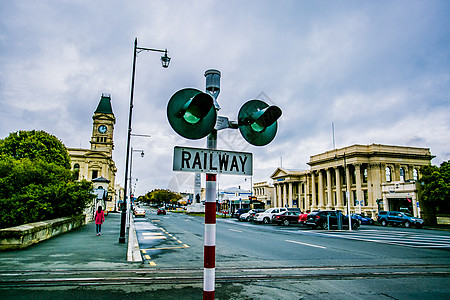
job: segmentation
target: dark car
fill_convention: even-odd
[[[244,213],[248,213],[246,212],[250,211],[250,208],[245,208],[241,209],[238,209],[238,210],[234,212],[233,217],[237,218],[238,219],[239,219],[240,215]]]
[[[319,211],[317,212],[313,212],[309,214],[307,218],[306,225],[315,228],[329,229],[329,227],[337,226],[338,215],[339,211]],[[356,230],[360,227],[359,221],[353,218],[350,218],[351,222],[352,229]],[[342,214],[342,223],[343,227],[348,227],[349,224],[348,217]]]
[[[282,213],[275,216],[272,221],[274,223],[280,225],[288,226],[290,224],[297,224],[300,213],[299,211],[293,211],[289,210],[287,211]]]
[[[162,207],[157,210],[157,215],[166,215],[166,211],[165,208]]]
[[[381,218],[381,221],[378,221],[384,226],[391,225],[396,226],[398,225],[402,225],[407,228],[414,226],[418,228],[422,228],[424,223],[423,219],[415,217],[408,213],[406,213],[395,211],[389,211],[385,216]]]
[[[366,216],[362,214],[353,213],[352,212],[351,217],[356,219],[358,220],[360,224],[372,225],[374,223],[372,219],[371,218]]]

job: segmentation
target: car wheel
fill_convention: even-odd
[[[321,229],[328,229],[328,223],[327,222],[323,222],[321,227],[323,228]]]
[[[406,221],[405,223],[404,221],[404,227],[406,228],[410,228],[411,226],[410,222]]]
[[[285,226],[289,226],[290,223],[289,220],[288,221],[287,219],[283,221],[283,225]]]
[[[266,218],[263,219],[263,223],[265,224],[269,224],[270,220],[270,219],[266,217]]]
[[[355,222],[352,223],[352,228],[353,230],[357,230],[359,227],[359,223]]]
[[[387,226],[388,225],[386,220],[382,220],[381,223],[382,226]]]

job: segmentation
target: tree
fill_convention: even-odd
[[[78,182],[73,179],[73,173],[70,169],[70,162],[68,153],[65,147],[57,138],[42,131],[21,132],[13,133],[8,137],[0,141],[0,228],[10,227],[23,224],[72,215],[81,213],[88,202],[93,199],[92,188],[92,183],[85,181]]]
[[[63,166],[67,169],[70,169],[70,157],[66,148],[63,143],[54,136],[43,131],[37,131],[34,130],[30,131],[19,131],[11,134],[6,138],[0,142],[0,156],[4,155],[9,156],[15,159],[30,158],[28,159],[35,160],[40,159],[48,163],[52,163]]]
[[[439,167],[432,165],[423,166],[420,170],[421,176],[419,182],[421,186],[419,193],[422,213],[424,220],[427,224],[433,225],[437,223],[436,216],[438,214],[446,214],[450,213],[450,161],[442,163]]]
[[[142,200],[145,202],[149,203],[151,202],[156,203],[159,205],[172,203],[176,203],[178,200],[182,198],[181,195],[178,194],[166,189],[155,189],[145,195]]]

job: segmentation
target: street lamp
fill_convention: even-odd
[[[128,166],[130,154],[130,141],[132,129],[131,125],[132,123],[132,110],[133,106],[134,86],[135,78],[136,60],[137,54],[143,51],[161,52],[165,54],[161,58],[162,68],[168,68],[170,61],[170,57],[167,56],[167,49],[163,50],[147,48],[139,47],[137,45],[137,38],[135,38],[134,46],[133,61],[132,73],[131,90],[130,96],[129,117],[127,137],[127,148],[126,155],[125,172],[124,189],[125,193],[121,216],[121,225],[120,230],[119,243],[125,243],[125,230],[127,211],[127,198],[126,194],[127,190],[128,174]]]

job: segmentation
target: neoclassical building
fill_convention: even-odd
[[[92,136],[90,141],[91,149],[69,148],[68,149],[71,160],[72,168],[78,175],[78,179],[85,179],[94,183],[94,189],[103,189],[108,193],[101,193],[106,196],[97,202],[103,206],[103,208],[109,211],[117,209],[116,202],[119,191],[116,192],[115,180],[115,176],[117,169],[112,157],[112,152],[114,148],[113,136],[115,121],[115,117],[112,110],[111,101],[111,97],[107,94],[103,94],[93,116]]]
[[[299,207],[302,211],[323,210],[327,209],[347,211],[347,201],[350,201],[350,212],[361,212],[373,218],[379,210],[399,210],[408,211],[416,216],[419,214],[416,181],[419,177],[420,166],[429,165],[433,157],[429,148],[421,148],[373,144],[371,145],[354,145],[311,156],[309,164],[310,170],[297,171],[279,168],[271,175],[274,185],[275,193],[273,207]],[[395,194],[395,187],[399,188],[400,184],[403,192]],[[408,187],[405,191],[405,183],[408,183]],[[391,193],[385,191],[394,191]]]

